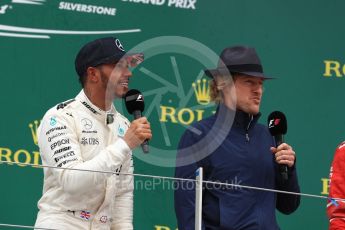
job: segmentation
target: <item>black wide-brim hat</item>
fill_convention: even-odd
[[[133,67],[141,63],[144,59],[144,55],[141,53],[136,53],[130,54],[125,51],[122,44],[119,39],[112,37],[104,37],[106,38],[101,38],[90,42],[86,44],[81,48],[76,57],[75,62],[75,69],[79,76],[83,75],[88,67],[94,67],[103,64],[108,64],[116,62],[125,57],[128,61],[130,66]]]
[[[263,68],[260,60],[254,48],[245,46],[235,46],[233,47],[229,47],[224,49],[220,55],[220,59],[218,63],[218,67],[215,69],[208,69],[204,71],[206,75],[212,78],[218,75],[230,75],[230,73],[238,73],[248,75],[253,77],[257,77],[265,79],[274,79],[264,74]]]

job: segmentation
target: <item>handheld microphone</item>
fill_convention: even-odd
[[[130,89],[125,95],[124,98],[126,107],[128,112],[134,116],[134,119],[138,119],[138,118],[142,117],[142,113],[144,109],[145,105],[144,104],[144,99],[142,93],[138,90],[134,89]],[[148,153],[149,151],[149,149],[148,140],[145,140],[141,145],[142,149],[144,153]]]
[[[282,112],[278,111],[273,111],[268,117],[268,126],[270,133],[274,138],[276,143],[276,147],[277,147],[284,142],[284,136],[287,132],[287,121],[285,116]],[[279,169],[281,176],[284,180],[288,180],[288,169],[287,165],[283,165],[279,164]]]

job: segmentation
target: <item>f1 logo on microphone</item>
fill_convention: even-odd
[[[136,100],[137,101],[143,101],[143,96],[140,94],[138,94],[138,96]]]
[[[275,126],[279,125],[281,119],[271,119],[269,122],[269,128],[275,127]]]

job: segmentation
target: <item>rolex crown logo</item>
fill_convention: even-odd
[[[36,146],[37,144],[38,146],[38,137],[37,132],[39,124],[39,121],[38,120],[34,120],[36,121],[32,121],[34,122],[29,124],[29,128],[30,128],[33,140]]]
[[[197,80],[197,82],[196,83],[192,83],[196,97],[198,103],[202,105],[206,105],[209,104],[210,100],[210,94],[209,81],[205,80],[207,79],[203,79],[201,80]]]

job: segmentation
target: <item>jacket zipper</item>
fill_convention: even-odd
[[[248,131],[249,133],[249,129],[251,124],[253,120],[253,116],[251,114],[250,120],[247,127],[246,132],[246,141],[249,142],[250,140],[249,135]]]

